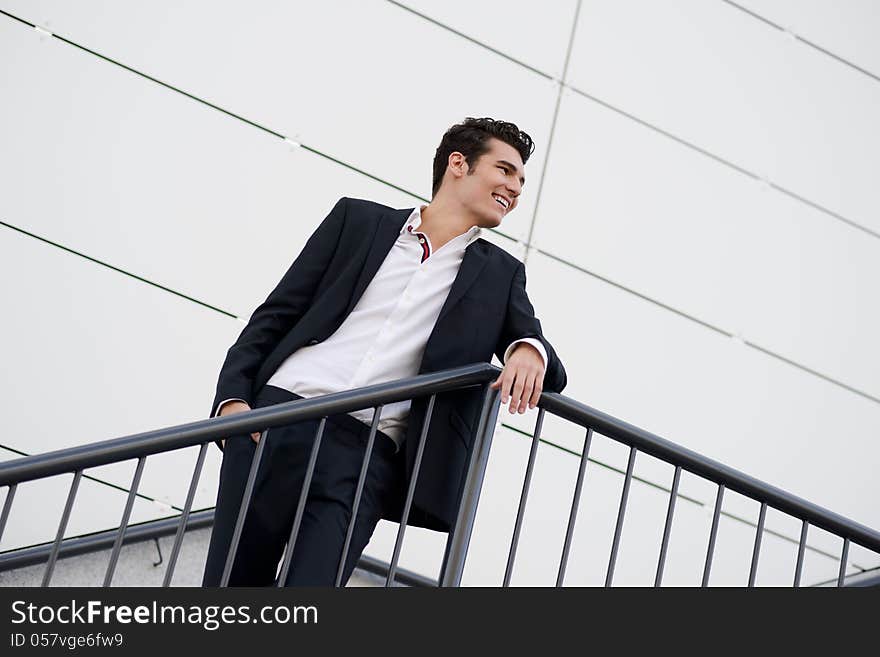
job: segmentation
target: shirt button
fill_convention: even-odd
[[[424,238],[419,238],[419,242],[422,243],[424,243],[425,239],[424,241]]]

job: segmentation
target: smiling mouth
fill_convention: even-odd
[[[499,195],[493,194],[492,197],[505,211],[509,209],[509,204],[507,200]]]

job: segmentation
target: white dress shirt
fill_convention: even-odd
[[[308,398],[415,376],[418,371],[427,342],[457,274],[467,246],[480,235],[480,227],[474,226],[434,251],[426,234],[416,231],[421,223],[422,206],[414,209],[382,264],[357,303],[339,328],[323,342],[299,348],[286,359],[266,383]],[[377,428],[391,437],[399,448],[403,441],[411,402],[406,401],[384,405]],[[504,353],[505,363],[514,346],[520,342],[528,342],[538,350],[547,366],[546,351],[538,339],[526,338],[512,342]],[[349,413],[368,425],[372,422],[373,409],[366,409]]]

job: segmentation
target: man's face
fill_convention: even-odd
[[[473,216],[477,226],[490,228],[497,227],[505,216],[515,208],[524,183],[524,165],[518,152],[513,146],[493,137],[489,142],[489,150],[482,155],[458,182],[459,200]]]

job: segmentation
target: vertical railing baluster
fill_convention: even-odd
[[[47,564],[41,586],[48,587],[54,568],[73,505],[82,475],[82,470],[77,470],[74,475],[57,533]]]
[[[203,443],[200,448],[193,474],[191,480],[184,508],[179,523],[163,580],[162,587],[169,587],[171,583],[174,571],[194,499],[209,444],[210,443]]]
[[[257,473],[267,439],[268,429],[262,432],[254,454],[236,522],[220,584],[221,588],[228,586],[228,584],[246,516],[247,510],[249,506]]]
[[[593,432],[592,428],[587,428],[579,469],[570,512],[564,545],[557,577],[556,586],[559,587],[563,586],[564,577],[570,550],[582,488]]]
[[[606,575],[605,587],[611,587],[613,576],[624,520],[628,496],[630,488],[637,449],[632,445],[630,452],[619,508],[618,515],[609,562]]]
[[[503,583],[503,587],[508,587],[511,579],[522,523],[528,495],[543,423],[545,412],[545,408],[540,408],[537,418],[522,490],[510,548]]]
[[[718,526],[720,513],[725,486],[721,483],[718,488],[709,541],[702,579],[701,586],[704,587],[708,586]]]
[[[681,466],[676,466],[674,472],[673,482],[671,490],[663,536],[654,585],[656,587],[660,587],[665,566],[665,562],[671,530],[681,472]]]
[[[298,503],[282,566],[277,582],[278,587],[285,587],[292,558],[307,500],[310,487],[314,472],[320,446],[327,419],[323,416],[319,424],[313,444]]]
[[[767,508],[766,502],[762,502],[760,509],[753,552],[748,585],[750,587],[754,587],[761,544]]]
[[[7,493],[2,512],[0,515],[0,542],[2,542],[2,538],[10,512],[12,504],[18,484],[14,483],[7,486]]]
[[[802,524],[795,572],[793,585],[795,588],[799,588],[802,574],[802,570],[806,543],[809,524],[806,520],[802,520]]]
[[[446,548],[440,568],[440,575],[437,580],[441,587],[460,587],[476,517],[487,466],[498,419],[498,409],[501,403],[501,392],[493,389],[491,383],[487,382],[482,386],[483,402],[477,422],[477,428],[473,436],[468,464],[463,476],[458,496],[458,511],[446,541]]]
[[[138,461],[124,509],[123,514],[111,554],[104,580],[103,587],[109,587],[115,570],[132,509],[143,471],[145,462],[145,456],[141,456]]]
[[[448,535],[444,556],[441,565],[438,583],[440,587],[459,587],[462,579],[481,492],[498,418],[500,402],[500,391],[491,388],[491,383],[487,382],[482,387],[483,400],[472,442],[468,464],[462,480],[458,496],[459,504],[455,520]]]
[[[353,533],[357,518],[358,511],[372,453],[381,413],[383,405],[375,407],[363,461],[357,485],[349,523],[336,576],[335,585],[338,589],[341,585],[343,575]]]
[[[427,438],[428,430],[433,411],[436,395],[431,395],[429,400],[417,450],[410,483],[408,489],[390,564],[385,586],[389,587],[393,586],[396,570],[410,511]]]
[[[845,538],[844,540],[837,582],[837,587],[843,587],[844,585],[845,575],[848,558],[848,554],[850,543],[850,538]]]

